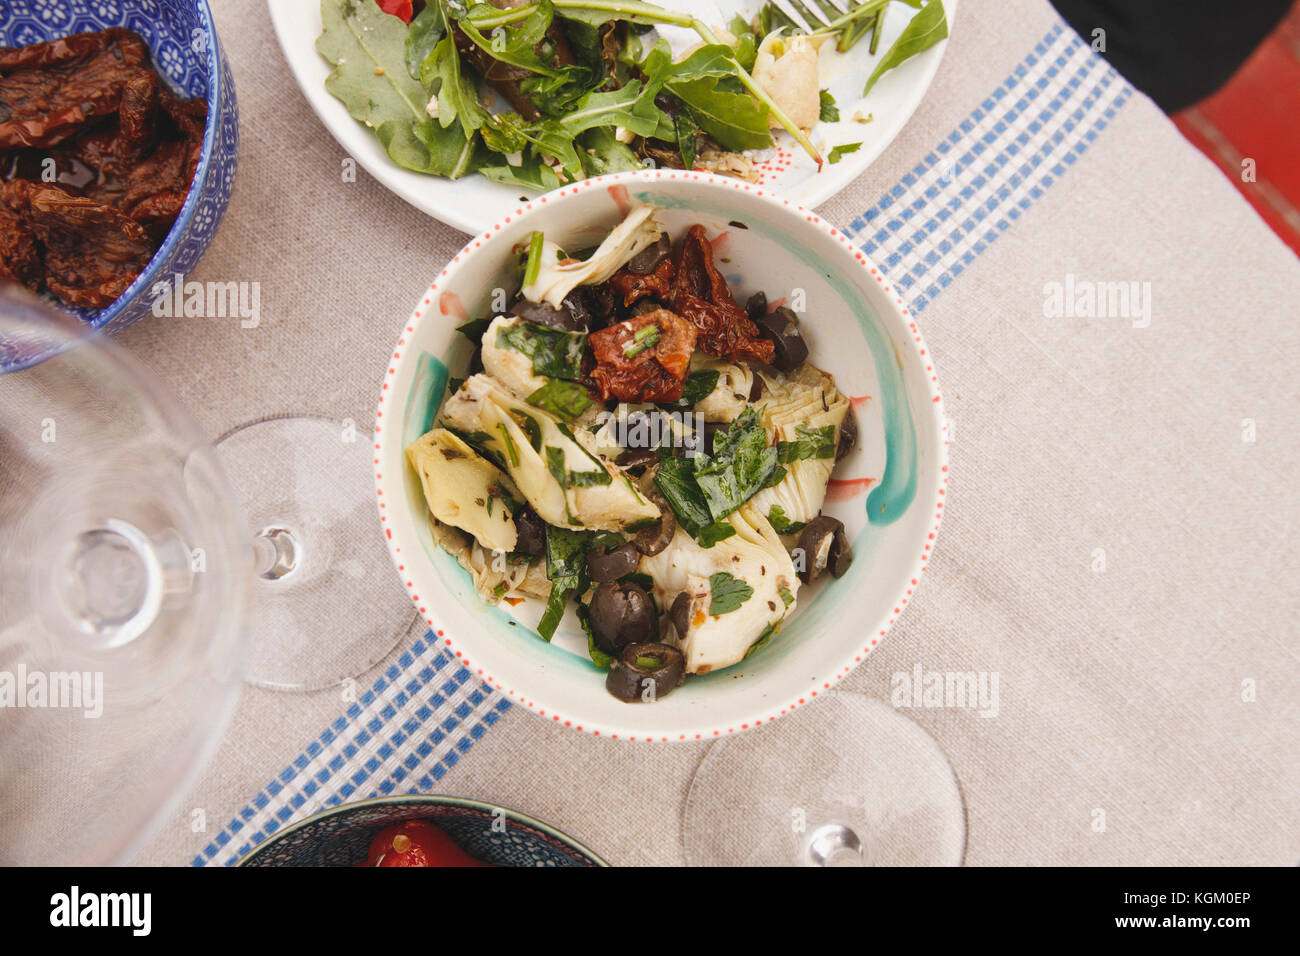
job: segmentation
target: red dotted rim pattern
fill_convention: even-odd
[[[948,444],[941,392],[928,347],[902,297],[888,285],[882,273],[842,232],[812,211],[749,183],[704,172],[659,169],[623,172],[587,180],[522,203],[514,213],[492,227],[474,236],[439,274],[416,307],[398,339],[381,388],[375,426],[374,459],[379,515],[395,566],[417,609],[437,638],[467,669],[514,702],[553,722],[598,736],[655,743],[719,738],[771,722],[812,701],[852,671],[883,639],[910,601],[928,565],[943,517],[948,475]],[[911,336],[910,345],[929,379],[927,383],[942,437],[940,448],[940,483],[931,508],[933,522],[901,593],[896,598],[887,622],[861,650],[848,652],[833,676],[812,683],[821,687],[804,691],[763,718],[686,733],[629,735],[568,717],[552,708],[544,707],[474,665],[457,644],[434,620],[406,571],[401,542],[396,540],[386,512],[380,453],[383,447],[386,400],[407,340],[430,307],[437,308],[435,296],[440,284],[450,277],[469,254],[518,217],[553,200],[594,188],[649,182],[661,179],[702,181],[749,193],[777,207],[786,207],[840,242],[891,298]]]

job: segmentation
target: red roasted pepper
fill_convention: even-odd
[[[410,23],[413,17],[413,0],[377,0],[378,6],[386,13],[400,18],[406,23]]]

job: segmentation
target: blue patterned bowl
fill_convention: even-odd
[[[258,867],[349,867],[365,861],[371,840],[384,827],[412,820],[427,820],[443,830],[467,853],[480,861],[501,866],[607,866],[603,860],[578,842],[543,823],[514,811],[471,800],[444,796],[407,795],[376,798],[349,804],[317,814],[285,829],[244,857],[238,865]]]
[[[5,0],[0,3],[0,46],[21,46],[114,27],[125,27],[139,34],[152,51],[155,66],[176,91],[190,98],[204,98],[208,104],[208,118],[201,159],[187,200],[171,232],[146,269],[116,302],[102,311],[71,309],[92,329],[115,333],[151,312],[153,297],[146,293],[159,281],[171,281],[174,274],[188,275],[198,263],[217,230],[229,200],[236,172],[239,135],[237,105],[233,76],[219,42],[207,0]],[[19,344],[0,341],[0,373],[30,367],[50,356]]]

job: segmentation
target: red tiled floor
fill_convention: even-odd
[[[1300,255],[1300,1],[1285,20],[1219,92],[1173,117],[1185,136],[1219,166],[1277,234]],[[1254,159],[1256,182],[1242,181],[1244,159]]]

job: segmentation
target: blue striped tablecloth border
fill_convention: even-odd
[[[914,312],[921,312],[1078,160],[1130,97],[1133,90],[1069,28],[1059,23],[981,104],[875,204],[844,229],[891,279]],[[378,795],[429,792],[511,708],[510,701],[471,674],[428,633],[414,642],[385,673],[244,806],[191,861],[194,866],[230,865],[290,823],[347,801]]]

